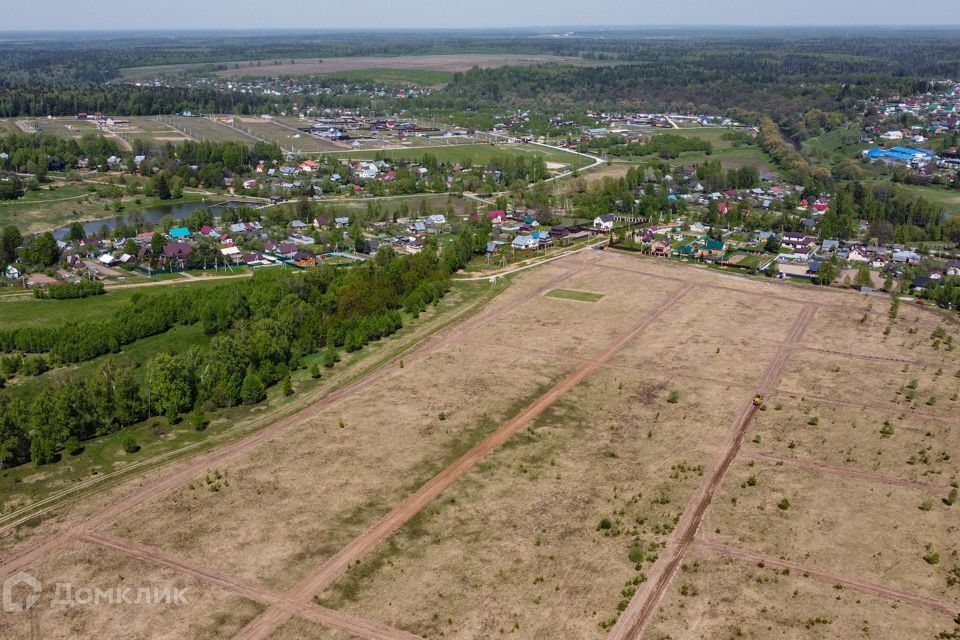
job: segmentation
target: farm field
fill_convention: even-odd
[[[0,544],[0,576],[16,567],[47,567],[54,576],[69,553],[92,554],[83,569],[112,576],[117,562],[144,561],[164,568],[167,579],[200,579],[217,605],[177,612],[173,625],[248,638],[491,638],[770,638],[931,638],[950,629],[960,603],[956,582],[960,512],[950,502],[950,485],[960,479],[955,427],[960,419],[960,361],[952,347],[959,328],[932,310],[905,304],[892,316],[889,298],[730,276],[716,271],[609,252],[587,251],[511,276],[511,286],[463,323],[451,327],[375,373],[218,455],[192,461],[61,512],[57,519]],[[216,597],[241,597],[234,615],[212,630],[209,615],[222,609]],[[79,539],[59,534],[74,512],[93,514],[71,530]],[[43,534],[58,542],[35,550]]]
[[[497,156],[513,154],[524,154],[541,157],[547,162],[569,165],[574,168],[580,168],[593,163],[589,159],[575,154],[531,144],[496,145],[484,144],[457,144],[453,145],[433,146],[419,148],[337,152],[330,155],[353,160],[373,160],[380,155],[395,160],[417,160],[426,154],[432,155],[442,162],[461,162],[467,158],[474,163],[484,163]]]
[[[375,70],[382,74],[387,70],[394,73],[411,70],[427,72],[449,72],[466,71],[475,66],[490,68],[508,65],[531,65],[549,62],[564,63],[584,63],[581,58],[545,55],[460,53],[462,54],[448,54],[386,57],[382,56],[319,59],[315,58],[276,61],[268,60],[219,63],[228,68],[216,72],[217,76],[227,77],[336,74],[344,72]],[[168,65],[121,69],[122,76],[128,80],[144,79],[164,74],[174,74],[206,66],[211,63]]]
[[[224,124],[218,123],[204,117],[187,117],[176,115],[178,116],[163,116],[163,122],[171,125],[176,129],[182,131],[186,135],[195,140],[209,140],[215,142],[223,142],[236,141],[251,145],[255,143],[255,139]]]

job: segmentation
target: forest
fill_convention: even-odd
[[[402,328],[405,318],[415,318],[444,295],[450,286],[449,276],[485,247],[487,238],[464,226],[456,241],[439,253],[433,243],[416,255],[398,256],[388,247],[363,267],[346,270],[324,267],[299,273],[277,270],[260,272],[247,281],[200,290],[186,287],[175,292],[135,296],[109,320],[68,322],[46,328],[27,326],[0,331],[0,372],[3,376],[38,375],[51,368],[116,353],[135,341],[180,326],[199,325],[211,341],[208,349],[195,348],[181,354],[159,353],[137,366],[120,366],[106,357],[94,373],[46,386],[31,398],[14,392],[16,385],[0,395],[0,463],[17,465],[31,460],[39,464],[53,463],[61,451],[93,437],[114,432],[153,415],[163,415],[173,424],[189,411],[202,412],[265,400],[267,388],[279,383],[289,386],[289,372],[302,367],[305,355],[322,352],[325,366],[333,366],[342,351],[353,352]]]

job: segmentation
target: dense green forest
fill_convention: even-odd
[[[414,317],[441,298],[449,287],[449,276],[485,246],[487,238],[465,226],[455,242],[439,253],[433,244],[417,255],[398,257],[387,247],[365,266],[344,271],[326,267],[299,273],[284,271],[258,272],[252,280],[202,290],[185,288],[175,292],[135,297],[108,320],[65,323],[45,328],[27,326],[0,331],[0,364],[4,375],[39,374],[49,368],[119,352],[134,341],[181,326],[198,325],[212,338],[209,349],[193,349],[179,356],[161,352],[143,364],[146,375],[133,368],[118,366],[108,357],[94,374],[46,386],[32,398],[8,391],[0,396],[0,464],[18,464],[31,460],[39,464],[52,462],[62,448],[85,439],[116,431],[153,415],[163,414],[174,423],[183,412],[258,403],[266,397],[266,388],[285,379],[291,370],[302,366],[303,356],[322,351],[326,365],[333,366],[340,350],[355,351],[400,329],[406,317]]]

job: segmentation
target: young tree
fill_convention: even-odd
[[[260,377],[251,366],[249,367],[241,385],[241,398],[244,404],[256,404],[262,401],[265,397],[265,387]]]

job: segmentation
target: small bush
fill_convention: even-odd
[[[674,390],[669,393],[667,398],[667,402],[671,404],[678,404],[680,397],[679,391]]]
[[[319,379],[321,377],[321,373],[320,368],[318,364],[313,364],[310,371],[311,378],[315,379]]]
[[[777,506],[779,510],[785,511],[789,509],[791,505],[789,500],[787,498],[783,498],[778,504]]]
[[[141,448],[140,446],[132,435],[127,435],[122,439],[121,445],[126,454],[133,454],[138,452]]]

